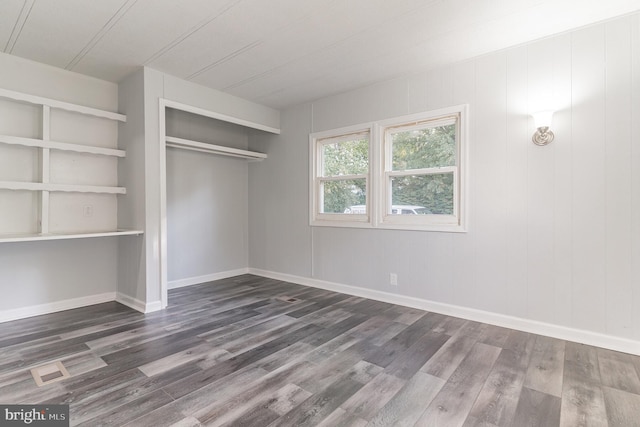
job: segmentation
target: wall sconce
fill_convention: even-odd
[[[533,143],[537,145],[542,146],[546,145],[554,140],[554,133],[549,129],[552,121],[553,111],[540,111],[532,114],[534,121],[534,125],[537,129],[532,138]]]

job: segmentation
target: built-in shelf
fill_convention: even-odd
[[[208,153],[213,154],[240,158],[257,161],[260,161],[267,158],[267,154],[263,153],[239,149],[222,146],[194,141],[175,137],[167,136],[166,139],[166,146],[176,148]]]
[[[141,230],[119,230],[115,231],[94,232],[82,233],[69,233],[67,234],[63,233],[57,234],[53,233],[47,234],[26,234],[0,235],[0,243],[28,242],[31,241],[56,240],[89,238],[134,235],[141,235],[145,232]]]
[[[43,148],[91,154],[121,157],[125,157],[126,153],[124,150],[106,148],[83,145],[46,140],[28,138],[5,135],[0,135],[0,143],[3,143],[11,145],[17,145],[30,147]]]
[[[96,132],[100,132],[105,128],[97,121],[79,117],[83,115],[113,121],[126,122],[126,115],[0,88],[0,98],[9,100],[7,107],[15,103],[33,104],[40,107],[40,117],[33,111],[30,116],[40,121],[40,138],[26,137],[7,134],[5,129],[0,134],[0,155],[13,156],[17,159],[28,158],[33,171],[19,176],[32,174],[35,179],[26,181],[0,181],[0,203],[16,203],[15,209],[3,210],[3,224],[5,233],[0,234],[0,243],[25,242],[133,235],[141,235],[144,231],[119,229],[114,218],[116,198],[95,198],[95,194],[119,195],[126,194],[126,188],[106,185],[84,185],[85,175],[93,176],[97,182],[102,176],[110,177],[117,176],[117,163],[93,157],[97,155],[123,159],[126,155],[125,150],[51,140],[52,120],[62,140],[72,134],[72,140],[87,141],[90,145]],[[77,171],[72,170],[64,176],[68,183],[52,183],[52,169],[75,168],[77,163]],[[3,190],[37,192],[37,203],[30,199],[25,203],[23,198],[14,198]],[[80,229],[76,221],[81,217],[92,217],[94,206],[102,211],[97,218],[85,218]],[[27,154],[9,149],[7,145],[34,148]],[[88,154],[93,156],[70,156],[52,155],[54,151]],[[7,163],[8,172],[20,170],[24,162]],[[34,122],[24,122],[28,125],[21,126],[32,135],[36,133]],[[52,115],[53,108],[78,114],[62,115]],[[111,132],[106,136],[116,147],[117,133]],[[57,195],[54,204],[51,194],[60,193],[77,193],[62,198]],[[25,215],[31,216],[31,224],[27,228],[22,220]],[[6,227],[4,221],[8,224],[21,224],[21,229]],[[64,232],[55,232],[49,224],[54,222],[56,230],[69,230]],[[11,117],[12,110],[8,109],[7,114]],[[13,131],[13,126],[5,127]],[[78,129],[73,128],[78,122]],[[37,216],[32,214],[37,210]]]
[[[79,105],[37,96],[13,91],[0,88],[0,98],[4,98],[16,101],[24,102],[37,105],[41,105],[49,107],[102,118],[124,122],[126,122],[126,115],[104,110]]]
[[[67,184],[60,184],[25,182],[12,181],[0,181],[0,189],[12,190],[35,191],[66,192],[92,193],[111,194],[126,194],[126,187],[120,187],[98,186]]]

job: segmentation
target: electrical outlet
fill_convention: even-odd
[[[398,277],[396,273],[390,273],[389,277],[389,281],[390,285],[394,286],[398,286]]]
[[[83,212],[83,216],[86,217],[92,217],[93,215],[93,206],[91,205],[86,205],[82,207]]]

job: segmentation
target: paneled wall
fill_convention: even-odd
[[[250,166],[250,267],[265,271],[286,274],[426,300],[471,311],[476,310],[536,322],[640,341],[640,15],[636,14],[417,75],[385,82],[289,109],[283,113],[281,137],[255,137],[249,144],[268,148],[269,161]],[[463,103],[470,104],[469,209],[469,232],[448,233],[308,227],[308,133]],[[557,110],[552,128],[557,138],[550,146],[538,147],[531,142],[533,126],[529,113],[551,106]],[[388,285],[391,272],[398,274],[398,287]]]

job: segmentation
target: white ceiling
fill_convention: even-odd
[[[277,108],[285,107],[395,77],[436,67],[640,10],[640,0],[0,0],[0,46],[4,52],[110,81],[117,82],[142,65],[250,100]]]

